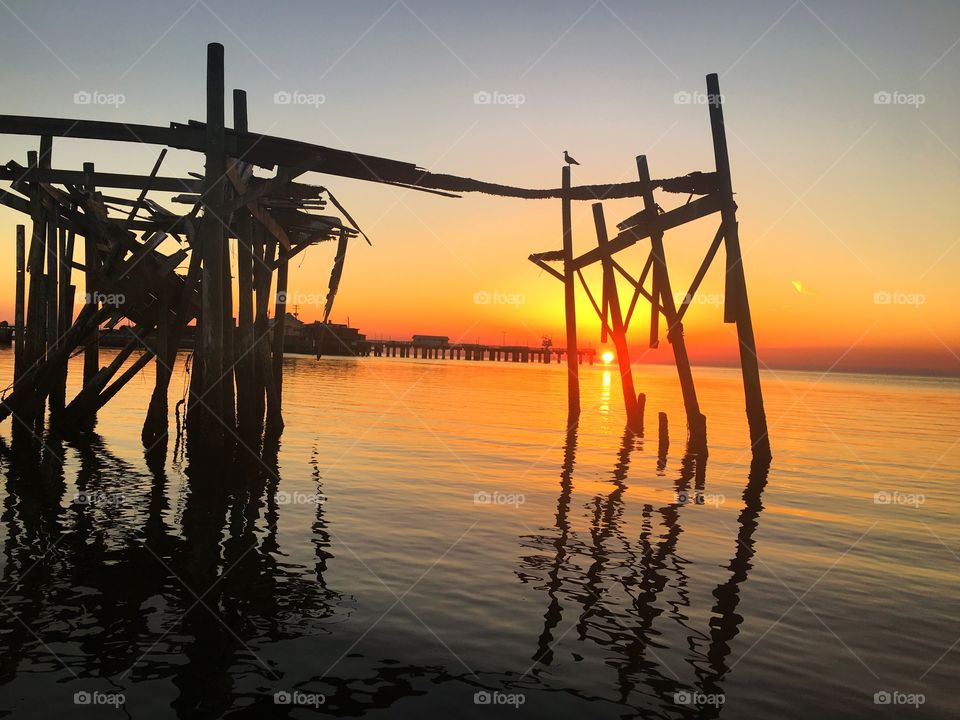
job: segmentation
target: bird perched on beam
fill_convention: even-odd
[[[579,165],[579,162],[570,156],[566,150],[564,150],[564,161],[569,165]]]

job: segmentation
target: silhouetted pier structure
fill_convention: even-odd
[[[643,208],[617,224],[618,234],[609,238],[602,202],[607,196],[597,194],[592,207],[598,246],[578,256],[572,250],[571,202],[581,198],[571,187],[571,164],[562,167],[562,248],[529,255],[529,260],[563,283],[569,360],[577,350],[575,289],[578,278],[601,322],[601,342],[610,340],[615,344],[628,426],[643,428],[643,404],[634,387],[627,332],[639,298],[643,297],[650,305],[649,348],[657,348],[664,335],[672,347],[686,414],[689,447],[695,452],[706,453],[706,419],[700,408],[687,351],[682,319],[722,244],[725,250],[724,322],[736,325],[747,415],[752,451],[757,458],[769,458],[771,454],[759,375],[759,367],[740,245],[718,77],[715,73],[706,77],[709,118],[714,148],[715,172],[697,172],[669,181],[652,181],[645,154],[635,158]],[[720,226],[679,307],[675,301],[664,248],[664,236],[667,231],[716,213],[720,213]],[[646,261],[635,278],[616,258],[617,254],[649,238],[650,246]],[[577,364],[569,361],[569,415],[572,423],[580,416]],[[670,192],[688,193],[687,203],[666,211],[654,200],[654,189]],[[599,303],[584,279],[583,269],[598,262],[602,269],[602,285]],[[625,314],[621,308],[617,277],[625,279],[633,293]],[[661,315],[667,328],[661,334]],[[559,270],[549,263],[559,263]]]
[[[93,427],[98,411],[152,361],[155,366],[155,384],[141,435],[147,450],[165,446],[168,426],[168,391],[181,335],[191,322],[196,326],[185,421],[188,445],[217,456],[238,446],[257,447],[282,433],[283,357],[290,259],[321,242],[337,243],[323,316],[327,323],[341,278],[350,241],[365,234],[328,188],[297,181],[307,171],[386,184],[452,197],[467,191],[524,199],[562,199],[563,249],[530,257],[564,282],[567,336],[564,350],[460,345],[456,352],[465,357],[567,359],[570,416],[579,417],[578,364],[594,354],[577,346],[573,283],[583,268],[599,260],[605,269],[602,309],[594,303],[617,347],[629,419],[635,422],[639,403],[634,395],[624,337],[633,308],[620,318],[613,270],[625,275],[653,306],[652,321],[663,312],[676,357],[692,436],[703,428],[682,339],[681,319],[688,303],[674,309],[661,241],[663,231],[718,211],[723,224],[690,290],[694,292],[722,241],[727,249],[727,302],[724,319],[737,325],[751,438],[755,452],[769,454],[756,355],[746,294],[720,103],[710,103],[717,171],[654,181],[640,162],[640,178],[634,182],[571,186],[569,165],[564,168],[561,188],[529,189],[430,172],[413,164],[248,131],[246,92],[233,90],[232,128],[227,128],[223,46],[211,43],[207,49],[205,122],[191,120],[162,126],[78,119],[0,115],[0,133],[39,137],[39,150],[28,152],[24,166],[12,160],[0,168],[0,180],[10,183],[0,202],[30,218],[29,247],[25,225],[16,227],[15,379],[0,403],[0,421],[11,416],[18,432],[40,433],[49,423],[70,431]],[[53,137],[155,145],[163,147],[148,175],[103,172],[87,161],[80,170],[53,167]],[[645,208],[619,225],[620,233],[607,241],[600,207],[596,207],[598,248],[575,257],[569,216],[572,201],[642,197]],[[168,147],[203,155],[203,172],[175,178],[159,174]],[[652,254],[639,280],[633,280],[613,257],[618,251],[650,237]],[[129,323],[129,341],[105,366],[100,363],[99,330]],[[81,353],[84,357],[82,390],[69,402],[66,396],[68,359]],[[703,196],[662,214],[653,199],[653,190]],[[652,291],[643,289],[643,279],[652,265]],[[719,96],[715,75],[709,77],[708,91]],[[561,259],[563,273],[546,264]],[[274,172],[270,177],[255,175],[257,169]],[[73,300],[82,286],[82,303]],[[188,206],[186,213],[168,206]]]

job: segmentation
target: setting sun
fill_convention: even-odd
[[[612,363],[615,357],[613,352],[609,351],[604,351],[601,355],[601,359],[603,363],[608,364]]]

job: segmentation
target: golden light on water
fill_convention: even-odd
[[[610,351],[604,351],[601,355],[601,361],[606,364],[610,364],[614,359],[614,353]]]

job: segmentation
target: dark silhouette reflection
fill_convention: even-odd
[[[559,595],[561,584],[560,576],[567,553],[570,526],[568,520],[572,487],[572,478],[575,461],[578,427],[574,424],[568,427],[565,444],[561,474],[560,494],[557,503],[556,522],[557,535],[552,543],[555,553],[550,565],[545,568],[539,557],[530,558],[535,570],[545,569],[547,573],[547,591],[550,602],[544,617],[544,625],[533,659],[539,663],[550,665],[553,659],[553,634],[562,617],[562,612]]]
[[[691,608],[692,565],[679,552],[683,530],[680,520],[686,506],[705,503],[707,455],[688,451],[681,459],[673,483],[674,500],[658,507],[642,500],[630,520],[628,477],[635,453],[643,450],[643,439],[626,429],[610,477],[611,491],[597,494],[577,510],[573,508],[576,431],[568,434],[561,468],[555,527],[541,534],[521,536],[521,545],[530,553],[522,555],[518,577],[547,594],[543,629],[536,641],[532,678],[550,684],[551,666],[565,664],[557,658],[560,643],[584,645],[570,655],[580,662],[591,645],[599,648],[605,666],[612,670],[610,681],[617,689],[616,701],[627,708],[621,717],[719,717],[724,705],[710,703],[708,699],[722,695],[733,643],[743,619],[736,611],[754,554],[754,535],[762,507],[761,499],[770,463],[753,462],[744,494],[733,556],[726,567],[731,576],[713,591],[712,616],[707,627],[697,627],[689,618],[703,614]],[[655,457],[646,456],[658,476],[663,474],[668,464],[661,432]],[[668,644],[668,636],[680,635],[685,640]],[[636,468],[632,476],[643,476]]]
[[[477,675],[456,665],[417,664],[362,654],[350,644],[367,626],[338,634],[358,602],[331,579],[338,568],[329,500],[324,495],[322,446],[314,445],[306,470],[295,484],[282,483],[277,444],[261,454],[213,465],[177,456],[166,469],[164,459],[148,452],[142,464],[121,460],[94,432],[81,438],[17,433],[10,444],[0,440],[0,463],[6,491],[0,516],[4,558],[0,605],[0,696],[18,698],[45,694],[51,718],[74,714],[74,692],[124,692],[130,717],[287,717],[304,709],[273,702],[276,691],[324,694],[323,714],[354,717],[378,709],[403,718],[410,701],[436,691],[470,696],[475,690],[540,691],[545,704],[558,697],[613,711],[620,717],[716,717],[723,710],[677,704],[678,692],[722,693],[730,672],[729,658],[743,620],[736,612],[754,557],[754,540],[768,468],[752,467],[727,578],[715,588],[711,622],[691,622],[695,568],[682,556],[683,518],[690,524],[707,488],[705,457],[687,453],[673,469],[667,457],[660,472],[673,474],[669,482],[657,473],[657,444],[626,430],[603,486],[581,500],[575,493],[578,429],[574,426],[565,434],[555,518],[543,532],[522,536],[521,580],[545,595],[542,624],[529,631],[528,668],[475,668]],[[575,663],[594,648],[600,655],[608,697],[555,677],[568,662],[570,644],[578,645]],[[645,491],[652,485],[671,489],[670,501],[653,503]],[[298,534],[307,557],[282,546]],[[463,717],[490,710],[467,705]],[[15,713],[40,717],[21,703]]]
[[[0,603],[0,690],[42,682],[49,689],[50,716],[68,717],[75,709],[73,693],[80,691],[125,692],[129,712],[136,716],[136,688],[163,679],[177,690],[149,701],[167,705],[148,714],[184,717],[287,716],[295,707],[274,704],[273,694],[289,688],[290,669],[311,667],[310,658],[276,650],[278,643],[331,634],[330,626],[348,617],[354,605],[353,598],[330,587],[325,577],[332,557],[316,448],[311,463],[315,489],[309,526],[317,562],[308,567],[287,560],[278,540],[279,515],[292,500],[280,488],[276,458],[216,467],[191,463],[185,467],[186,485],[148,457],[147,472],[117,458],[95,433],[66,444],[54,436],[13,449],[0,439],[0,458],[7,488],[2,513],[5,558]],[[318,677],[299,689],[329,695],[326,713],[356,715],[370,708],[385,708],[405,696],[423,693],[413,688],[418,678],[464,681],[436,667],[412,667],[388,660],[368,660],[356,677]],[[65,471],[75,483],[69,490]]]

